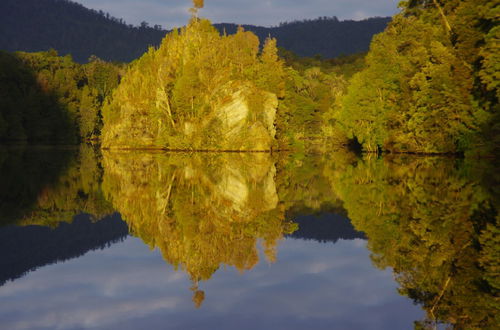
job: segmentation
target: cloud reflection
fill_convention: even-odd
[[[151,251],[137,239],[130,237],[125,242],[114,245],[107,250],[92,252],[80,258],[65,263],[45,267],[15,282],[11,282],[0,288],[0,323],[8,329],[118,329],[156,328],[175,329],[235,329],[271,328],[276,329],[329,329],[333,328],[368,329],[406,328],[423,314],[410,301],[398,295],[390,271],[380,271],[372,267],[364,242],[360,240],[348,241],[341,240],[334,244],[288,239],[280,245],[278,261],[272,265],[262,261],[253,269],[243,274],[230,267],[218,271],[210,280],[200,285],[209,294],[202,308],[196,311],[191,301],[190,282],[188,276],[166,265],[158,251]]]

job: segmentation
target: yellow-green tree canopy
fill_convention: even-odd
[[[193,18],[186,27],[168,34],[158,49],[151,48],[145,55],[133,64],[114,93],[111,101],[104,110],[103,146],[108,147],[123,147],[150,146],[174,149],[214,149],[251,150],[260,149],[269,150],[274,140],[274,119],[278,102],[277,97],[283,95],[283,66],[277,55],[276,43],[271,40],[266,42],[261,57],[259,53],[259,40],[255,35],[240,28],[235,35],[221,36],[208,20]]]
[[[488,0],[413,0],[400,3],[404,12],[396,15],[385,31],[373,39],[367,59],[367,68],[353,78],[340,113],[337,118],[349,136],[357,138],[367,151],[385,150],[400,152],[436,153],[458,152],[496,155],[500,137],[498,95],[499,48],[498,7]]]
[[[203,8],[204,6],[204,0],[193,0],[193,4],[194,8],[199,9]]]

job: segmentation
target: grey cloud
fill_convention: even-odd
[[[266,26],[271,26],[287,21],[315,18],[321,16],[336,16],[342,19],[361,19],[374,16],[390,16],[396,13],[398,0],[267,0],[237,1],[233,0],[205,0],[205,8],[200,12],[201,16],[208,18],[215,23],[227,23],[250,24]],[[105,11],[116,17],[125,19],[129,23],[137,25],[142,21],[146,21],[153,25],[159,24],[167,28],[184,25],[189,18],[188,9],[191,5],[191,0],[76,0],[87,7]]]

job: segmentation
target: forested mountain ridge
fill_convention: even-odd
[[[250,25],[242,25],[243,28],[256,34],[260,40],[264,40],[269,36],[277,39],[279,47],[292,51],[301,56],[311,56],[320,55],[324,58],[328,58],[368,51],[370,42],[374,35],[383,31],[391,19],[388,17],[375,17],[359,21],[349,20],[340,21],[335,17],[322,17],[315,19],[282,23],[278,26],[269,28]],[[238,25],[223,23],[214,25],[219,31],[231,34],[236,32]]]
[[[158,46],[167,32],[158,25],[151,27],[144,21],[139,27],[126,24],[123,20],[113,17],[106,13],[86,8],[80,4],[67,0],[1,0],[0,5],[0,49],[8,51],[45,51],[51,48],[56,49],[60,55],[71,54],[77,62],[86,62],[91,55],[95,55],[105,60],[128,62],[140,57],[151,45]],[[366,51],[373,35],[383,31],[391,18],[372,18],[361,21],[340,21],[335,17],[324,17],[312,20],[283,23],[275,27],[264,27],[245,25],[245,29],[253,32],[263,41],[270,35],[278,40],[278,46],[288,49],[302,56],[309,56],[320,54],[325,58]],[[214,24],[220,32],[236,33],[238,24]]]
[[[1,0],[0,5],[0,32],[0,49],[10,51],[26,51],[31,52],[47,50],[51,48],[55,49],[62,55],[71,54],[76,61],[85,63],[92,54],[107,60],[128,62],[140,56],[147,50],[148,46],[158,44],[166,33],[158,26],[152,28],[144,24],[139,27],[135,27],[100,11],[92,10],[69,0]]]

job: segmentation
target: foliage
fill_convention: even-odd
[[[159,49],[151,48],[143,57],[134,63],[113,95],[112,99],[104,108],[104,129],[103,142],[105,146],[120,147],[152,146],[173,149],[236,149],[251,150],[271,147],[269,142],[260,143],[258,139],[274,136],[273,127],[276,98],[283,96],[283,66],[277,55],[276,43],[271,39],[267,40],[259,57],[259,41],[256,36],[241,29],[234,35],[221,37],[209,21],[193,18],[187,27],[168,34]]]
[[[380,148],[387,151],[428,153],[487,152],[486,141],[497,138],[498,97],[492,79],[498,70],[493,63],[496,52],[497,36],[493,15],[494,7],[486,1],[465,1],[449,1],[436,7],[437,1],[412,1],[402,4],[405,9],[402,14],[396,15],[386,31],[374,38],[367,59],[367,68],[353,77],[343,103],[342,110],[337,117],[349,137],[358,139],[367,151],[376,151]]]
[[[34,143],[48,142],[53,143],[57,142],[71,144],[83,139],[88,139],[98,135],[102,124],[100,110],[103,101],[118,84],[120,77],[120,66],[104,62],[96,58],[91,62],[83,66],[74,62],[70,56],[59,57],[55,51],[31,53],[18,52],[13,54],[0,52],[0,109],[0,139],[6,141],[26,141]]]
[[[353,56],[349,58],[333,59],[326,61],[313,58],[300,58],[291,52],[280,48],[280,54],[288,67],[285,68],[285,96],[280,103],[276,124],[280,149],[307,150],[322,150],[325,145],[338,147],[347,143],[347,139],[343,133],[337,126],[336,114],[340,106],[341,96],[345,93],[347,86],[347,77],[356,66],[360,65],[358,56]]]
[[[365,54],[363,53],[329,59],[323,59],[317,56],[313,57],[300,57],[288,50],[280,48],[279,55],[284,61],[286,66],[286,88],[285,97],[280,104],[280,111],[277,119],[278,139],[282,149],[292,149],[296,151],[315,151],[324,152],[333,148],[338,149],[349,144],[348,138],[339,125],[338,117],[342,104],[342,97],[347,91],[349,81],[353,74],[362,70],[365,66]]]
[[[49,55],[36,65],[40,71],[40,75],[34,74],[30,66],[35,62],[30,60],[37,55],[18,54],[14,55],[0,51],[0,140],[8,140],[49,141],[54,142],[61,141],[76,142],[74,103],[74,94],[65,98],[65,103],[58,102],[63,94],[71,91],[72,87],[66,76],[72,68],[71,58],[54,58]],[[52,65],[56,65],[62,69],[57,76],[60,82],[53,82],[54,73],[46,69]],[[53,63],[49,64],[44,60],[49,59],[56,59],[57,64]],[[57,93],[56,88],[62,88],[61,93]]]
[[[95,56],[90,59],[89,63],[83,66],[83,70],[86,78],[86,84],[81,91],[81,95],[79,111],[79,118],[80,136],[86,140],[99,138],[103,124],[101,110],[103,104],[106,99],[111,96],[113,90],[117,88],[119,84],[124,66],[103,61]]]

